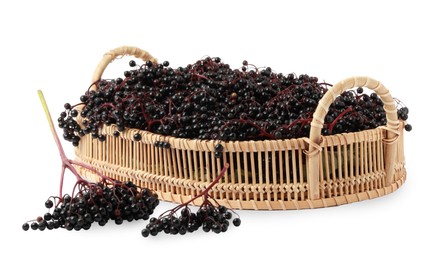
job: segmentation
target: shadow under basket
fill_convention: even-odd
[[[312,119],[310,137],[280,140],[223,142],[215,140],[203,140],[176,138],[133,129],[125,129],[119,137],[114,137],[113,132],[118,129],[114,125],[102,127],[101,133],[106,136],[106,141],[102,142],[87,135],[82,137],[79,146],[75,148],[77,160],[87,163],[103,174],[122,181],[131,181],[142,187],[146,187],[156,192],[161,200],[179,203],[185,202],[203,191],[217,176],[227,162],[230,166],[222,179],[212,187],[210,194],[219,204],[236,209],[277,210],[316,208],[335,206],[380,197],[397,190],[404,182],[406,178],[403,135],[404,123],[397,118],[396,105],[388,90],[379,81],[366,77],[352,77],[338,83],[328,90],[319,103]],[[366,87],[376,92],[383,102],[388,125],[369,130],[326,136],[321,136],[321,131],[328,108],[339,94],[354,87]],[[120,56],[131,55],[144,60],[157,61],[149,53],[134,47],[123,46],[105,54],[93,77],[93,83],[100,79],[104,70],[109,63]],[[78,167],[80,174],[89,179],[96,180],[97,176],[84,168]],[[215,147],[218,143],[224,146],[222,158],[215,158]],[[170,148],[155,147],[157,140],[170,143]],[[141,141],[133,140],[134,133],[141,133]],[[197,206],[203,199],[195,200]]]

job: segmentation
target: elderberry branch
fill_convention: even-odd
[[[70,230],[89,229],[94,222],[96,222],[103,227],[110,219],[115,221],[116,224],[121,224],[125,220],[131,221],[141,219],[147,220],[159,202],[157,195],[145,188],[141,189],[131,182],[125,182],[123,183],[105,176],[86,164],[68,159],[65,154],[63,148],[54,128],[50,114],[45,99],[41,90],[38,93],[61,158],[61,174],[58,197],[52,196],[45,202],[45,207],[48,209],[54,208],[53,211],[44,214],[44,217],[39,216],[30,225],[26,221],[22,226],[22,230],[39,230],[63,228]],[[73,173],[77,179],[73,187],[70,195],[67,194],[63,196],[63,186],[66,169]],[[74,165],[80,166],[89,170],[101,177],[100,181],[96,183],[87,181],[81,177]],[[70,105],[66,105],[66,109],[72,108]]]
[[[141,232],[142,236],[156,236],[159,232],[163,232],[175,235],[179,233],[182,235],[196,231],[201,227],[206,232],[212,231],[216,233],[224,232],[228,230],[229,222],[233,213],[238,217],[237,213],[222,206],[208,193],[213,187],[224,175],[229,167],[228,162],[215,179],[199,194],[188,201],[177,206],[160,214],[158,218],[151,218],[149,223]],[[197,212],[198,213],[192,213],[188,205],[203,196],[203,200]],[[232,225],[239,226],[241,222],[239,218],[235,218]],[[216,205],[214,205],[210,200],[211,198]],[[176,213],[180,210],[180,214]]]

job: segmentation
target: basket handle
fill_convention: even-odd
[[[340,81],[328,90],[319,102],[311,123],[310,138],[310,143],[308,153],[309,163],[308,161],[309,170],[308,183],[310,191],[310,199],[319,199],[319,174],[320,156],[321,131],[323,127],[325,115],[328,113],[329,107],[340,94],[349,89],[356,87],[366,87],[374,91],[380,97],[383,102],[387,120],[387,136],[385,142],[385,157],[386,185],[390,185],[393,181],[395,158],[397,146],[395,141],[398,136],[398,131],[400,123],[398,119],[395,101],[387,89],[377,80],[367,77],[356,76]]]
[[[123,46],[118,48],[117,48],[110,51],[105,54],[104,55],[101,61],[96,68],[92,78],[92,83],[96,82],[101,79],[103,73],[109,63],[118,58],[126,55],[130,55],[143,60],[144,62],[149,60],[153,62],[153,63],[157,63],[157,59],[155,58],[148,52],[132,46]],[[91,90],[96,90],[96,85],[91,86]]]

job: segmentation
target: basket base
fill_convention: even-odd
[[[402,167],[399,176],[391,185],[381,188],[350,194],[314,200],[294,200],[286,201],[280,200],[276,201],[270,200],[258,201],[252,200],[246,201],[226,199],[215,199],[219,204],[231,209],[248,210],[292,210],[309,209],[322,208],[343,205],[384,196],[395,191],[403,185],[406,179],[406,171],[404,167]],[[172,192],[167,192],[156,190],[159,199],[163,201],[178,203],[183,203],[191,199],[190,195],[173,194]],[[89,180],[96,181],[99,177],[83,168],[79,167],[80,174],[85,178]],[[198,206],[203,202],[202,198],[195,200],[193,205]],[[122,181],[126,181],[130,178],[118,178],[121,176],[109,176]]]
[[[384,196],[395,191],[403,185],[406,179],[406,173],[404,173],[401,178],[397,180],[389,186],[382,188],[358,193],[315,200],[309,200],[299,201],[295,200],[289,201],[267,201],[269,200],[259,201],[252,200],[248,201],[220,199],[215,200],[220,204],[228,208],[244,210],[292,210],[309,209],[322,208],[343,205]],[[163,192],[159,192],[158,195],[161,200],[171,202],[182,203],[191,199],[191,196],[184,196]],[[202,202],[202,199],[197,199],[194,204],[199,206]]]

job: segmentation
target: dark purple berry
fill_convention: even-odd
[[[53,201],[51,200],[47,200],[45,203],[45,207],[48,208],[48,209],[53,207]]]
[[[133,139],[136,141],[140,141],[142,137],[141,134],[137,133],[133,135]]]
[[[30,227],[28,223],[24,223],[22,226],[22,229],[25,231],[29,230],[29,226]]]
[[[148,237],[150,233],[149,229],[145,228],[146,229],[142,229],[141,233],[143,237]]]

